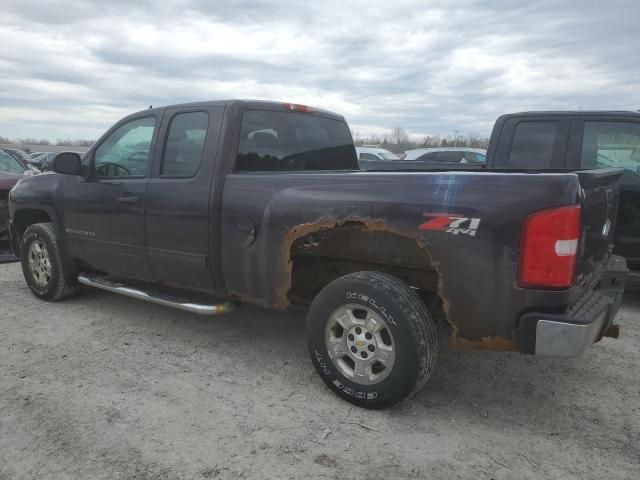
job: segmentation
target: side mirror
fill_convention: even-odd
[[[57,173],[72,175],[78,175],[81,170],[82,164],[80,155],[74,152],[62,152],[54,156],[52,163],[52,170]]]

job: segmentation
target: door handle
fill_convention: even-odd
[[[127,207],[131,206],[131,205],[139,202],[140,198],[135,196],[120,196],[115,199],[124,206]]]

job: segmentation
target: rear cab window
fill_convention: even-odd
[[[358,170],[358,162],[355,149],[348,126],[344,121],[310,114],[261,110],[248,110],[243,113],[235,167],[236,172],[315,171]]]
[[[523,121],[518,123],[514,130],[511,146],[505,165],[500,167],[518,169],[548,169],[553,168],[553,154],[558,132],[558,121]]]

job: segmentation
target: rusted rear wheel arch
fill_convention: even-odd
[[[385,226],[378,222],[371,225],[366,222],[349,220],[341,223],[335,222],[328,226],[323,224],[315,228],[309,226],[292,241],[288,252],[283,252],[287,256],[290,278],[284,301],[310,302],[321,289],[332,281],[345,275],[360,271],[377,271],[389,274],[418,289],[422,296],[433,305],[437,297],[439,285],[439,276],[426,245],[418,239]]]

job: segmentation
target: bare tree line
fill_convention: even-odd
[[[94,144],[96,140],[74,139],[58,139],[53,142],[47,139],[25,138],[11,138],[0,136],[0,144],[23,145],[29,145],[52,146],[50,145],[59,146],[89,147]]]
[[[458,136],[454,139],[452,136],[430,135],[426,135],[420,139],[412,139],[404,128],[400,127],[395,127],[387,133],[383,134],[373,134],[366,136],[362,136],[357,132],[353,132],[354,143],[358,146],[367,145],[378,145],[395,153],[401,153],[407,150],[418,148],[452,147],[456,146],[460,147],[479,148],[486,149],[488,145],[489,139],[476,135]]]
[[[400,153],[410,149],[419,148],[451,147],[456,146],[487,149],[489,139],[476,135],[459,136],[455,139],[451,136],[427,135],[420,139],[412,139],[403,127],[395,127],[387,133],[363,136],[356,132],[352,132],[356,146],[369,145],[378,145],[395,153]],[[48,146],[52,145],[57,146],[89,147],[94,144],[96,140],[74,139],[58,139],[53,142],[47,139],[25,138],[11,138],[0,136],[0,144],[7,144],[31,146]]]

